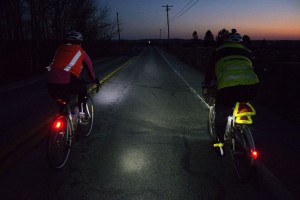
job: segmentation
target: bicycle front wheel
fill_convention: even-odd
[[[68,117],[61,115],[55,119],[51,126],[48,144],[48,160],[51,166],[55,168],[56,169],[60,169],[64,167],[68,159],[70,154],[71,140],[70,133],[71,135],[71,129]]]
[[[254,160],[251,156],[251,152],[255,150],[255,147],[253,138],[250,130],[248,126],[244,125],[237,125],[231,132],[231,142],[232,140],[231,148],[231,153],[233,160],[235,171],[238,177],[241,182],[246,182],[251,178],[252,172],[253,174],[255,163],[254,165]]]
[[[216,140],[215,125],[215,106],[210,106],[210,107],[207,124],[209,135],[212,141],[215,142]]]
[[[94,104],[92,99],[89,95],[85,98],[87,98],[86,105],[85,113],[85,117],[79,120],[79,130],[82,135],[86,137],[87,137],[91,134],[94,120]]]

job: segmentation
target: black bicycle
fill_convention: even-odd
[[[236,102],[236,103],[233,109],[233,113],[227,117],[227,123],[224,136],[225,145],[229,151],[231,155],[233,161],[236,174],[240,181],[244,182],[248,181],[251,175],[255,168],[255,162],[258,157],[258,153],[256,149],[254,141],[249,125],[253,123],[252,118],[256,113],[254,107],[248,102]],[[215,126],[215,101],[216,87],[211,87],[206,90],[208,91],[203,94],[207,103],[209,107],[208,124],[208,132],[214,143],[216,139]]]
[[[71,148],[74,138],[82,136],[87,137],[91,134],[93,126],[94,120],[94,104],[92,99],[90,95],[85,96],[85,106],[83,109],[83,102],[81,105],[81,110],[84,110],[84,113],[79,112],[77,102],[70,102],[65,99],[57,99],[56,101],[59,107],[60,107],[60,111],[51,124],[49,136],[48,147],[48,160],[51,166],[56,169],[60,169],[64,167],[69,157]],[[97,87],[97,93],[99,88]]]

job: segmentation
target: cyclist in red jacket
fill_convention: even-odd
[[[71,95],[78,95],[78,103],[80,110],[81,108],[81,103],[85,104],[85,97],[87,94],[87,88],[85,83],[79,78],[82,73],[82,69],[85,68],[88,75],[89,80],[96,83],[98,85],[100,84],[98,79],[95,75],[91,60],[87,53],[81,48],[81,44],[83,40],[82,34],[76,31],[71,31],[65,34],[65,38],[66,42],[58,47],[57,49],[52,63],[47,67],[48,69],[47,85],[49,93],[52,97],[56,99],[61,98],[69,101]],[[83,113],[83,110],[79,111]]]

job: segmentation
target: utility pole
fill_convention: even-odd
[[[166,7],[167,14],[167,18],[168,32],[168,39],[170,39],[169,25],[169,18],[168,11],[170,10],[169,7],[173,7],[174,6],[170,6],[167,4],[166,6],[162,6],[162,7]]]
[[[118,32],[118,36],[120,42],[120,35],[119,22],[118,15],[119,15],[117,11],[117,18]]]
[[[160,39],[161,41],[161,37],[162,29],[160,29]]]

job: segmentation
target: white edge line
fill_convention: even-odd
[[[210,107],[201,96],[201,95],[197,93],[197,92],[183,77],[173,66],[165,57],[161,52],[160,54],[167,63],[172,70],[183,80],[187,87],[188,86],[190,90],[190,91],[196,95],[196,97],[198,97],[207,108],[211,108]]]

